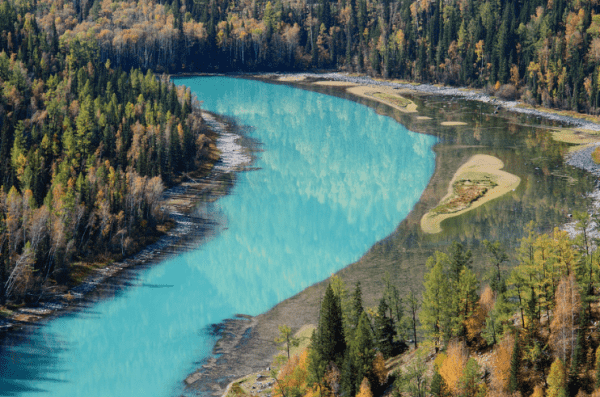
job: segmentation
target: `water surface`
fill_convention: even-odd
[[[392,119],[354,102],[313,92],[248,80],[218,77],[176,79],[176,84],[186,84],[202,100],[204,109],[233,117],[238,123],[251,127],[247,133],[262,144],[254,165],[258,170],[239,173],[229,195],[208,206],[209,213],[223,224],[222,231],[214,238],[190,252],[171,258],[136,274],[131,286],[80,311],[55,319],[40,327],[6,340],[0,348],[0,395],[31,396],[178,396],[182,390],[182,379],[197,366],[198,361],[209,355],[215,341],[206,330],[208,326],[240,313],[256,315],[360,258],[374,243],[390,234],[415,205],[434,171],[433,136],[412,133]]]

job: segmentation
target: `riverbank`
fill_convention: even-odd
[[[531,106],[519,101],[506,100],[487,94],[483,90],[479,89],[456,87],[448,87],[437,85],[416,83],[393,80],[376,79],[366,76],[358,76],[337,72],[331,73],[263,74],[265,78],[287,82],[297,82],[310,80],[326,80],[349,84],[353,86],[373,87],[387,87],[411,93],[431,95],[440,95],[454,98],[481,102],[504,108],[510,111],[567,124],[591,132],[600,132],[600,122],[588,120],[594,116],[582,114],[576,115],[570,112]],[[564,113],[571,113],[570,115]]]
[[[79,283],[65,292],[49,296],[35,305],[21,307],[0,318],[0,330],[6,331],[10,329],[37,323],[49,316],[55,316],[84,304],[87,298],[102,285],[109,283],[122,275],[126,269],[132,269],[138,266],[155,263],[171,255],[177,254],[197,246],[199,240],[205,237],[214,226],[212,221],[192,212],[198,203],[213,201],[227,193],[232,183],[231,173],[242,169],[251,163],[251,157],[242,146],[237,143],[239,135],[226,120],[203,111],[203,118],[211,133],[207,134],[209,151],[208,155],[209,161],[204,163],[201,168],[182,176],[178,184],[164,192],[161,201],[161,206],[166,220],[160,227],[164,234],[134,254],[122,260],[98,265]]]

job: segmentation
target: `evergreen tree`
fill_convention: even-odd
[[[309,356],[309,370],[313,383],[321,385],[322,379],[329,364],[333,362],[338,368],[342,367],[346,344],[344,336],[341,307],[339,297],[335,295],[330,283],[326,289],[324,298],[321,307],[319,320],[317,328],[313,334],[311,344],[311,352]]]
[[[433,376],[431,382],[430,391],[433,396],[440,397],[444,397],[445,395],[444,391],[445,389],[445,383],[443,378],[439,373],[437,368],[434,368],[434,371]]]
[[[358,387],[365,376],[371,382],[369,383],[374,384],[375,378],[373,371],[373,361],[375,357],[373,338],[370,322],[366,313],[364,311],[361,315],[357,329],[356,329],[354,341],[351,347],[351,353],[353,362],[355,366],[355,385]]]
[[[450,282],[445,271],[449,265],[449,260],[448,255],[440,252],[435,252],[434,256],[430,257],[427,262],[427,266],[429,270],[425,275],[422,309],[418,316],[423,330],[434,340],[437,351],[442,341],[442,339],[449,335],[452,305],[452,299]]]
[[[387,317],[388,306],[384,298],[381,298],[378,308],[377,315],[375,319],[375,332],[377,345],[386,360],[392,355],[394,348],[394,340],[396,333],[391,318]]]

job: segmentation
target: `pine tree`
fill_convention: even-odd
[[[341,395],[346,396],[354,396],[357,391],[357,386],[355,377],[356,373],[356,367],[353,361],[353,355],[347,350],[342,368],[341,379],[341,388],[340,386]]]
[[[431,394],[437,397],[441,397],[445,396],[444,391],[445,387],[445,383],[443,378],[435,367],[431,383],[430,390]]]
[[[441,343],[442,339],[449,334],[449,325],[452,297],[450,293],[451,290],[448,278],[445,271],[448,267],[449,259],[446,254],[439,252],[435,252],[434,256],[428,259],[427,264],[429,271],[425,276],[422,308],[419,317],[422,327],[427,334],[434,339],[437,349]]]
[[[370,322],[366,313],[364,311],[361,315],[358,326],[355,332],[355,337],[351,349],[352,360],[355,366],[355,381],[360,382],[365,377],[371,380],[371,384],[374,384],[373,362],[375,357],[373,338]]]

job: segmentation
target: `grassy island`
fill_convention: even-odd
[[[515,189],[520,184],[520,178],[507,172],[501,170],[504,166],[503,162],[494,156],[478,154],[472,157],[463,165],[457,171],[449,184],[448,194],[443,198],[437,206],[424,215],[421,221],[421,229],[427,233],[438,233],[442,231],[441,222],[446,219],[460,215],[506,193]]]

